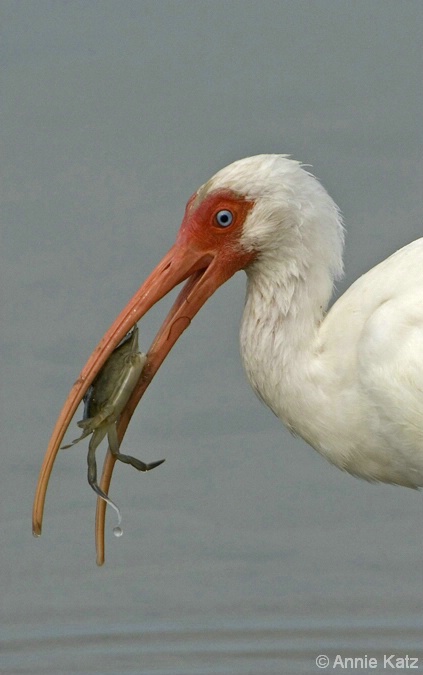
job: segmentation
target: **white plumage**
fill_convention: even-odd
[[[414,487],[423,486],[423,239],[418,240],[405,247],[358,279],[327,313],[335,279],[342,273],[343,228],[337,207],[318,181],[296,162],[280,155],[264,155],[238,161],[216,174],[200,192],[206,193],[226,187],[256,202],[245,222],[240,244],[259,252],[258,258],[246,270],[248,279],[247,296],[241,330],[241,353],[245,369],[253,389],[293,433],[297,434],[338,467],[362,478]]]

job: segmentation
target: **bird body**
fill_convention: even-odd
[[[336,466],[362,478],[413,487],[423,486],[423,306],[421,299],[423,285],[423,238],[408,245],[358,279],[327,313],[315,302],[315,312],[309,312],[308,303],[298,303],[295,291],[289,308],[276,310],[277,304],[272,296],[264,297],[261,280],[249,279],[248,292],[241,331],[241,352],[246,373],[254,390],[293,433],[300,436]],[[314,288],[307,286],[311,295]]]

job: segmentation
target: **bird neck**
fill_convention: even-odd
[[[309,375],[310,366],[316,347],[320,325],[325,315],[333,290],[333,275],[328,267],[318,257],[313,260],[304,260],[301,268],[282,262],[277,266],[266,265],[266,261],[259,261],[247,271],[247,294],[241,330],[241,352],[245,370],[253,388],[258,395],[288,427],[296,431],[295,410],[307,402],[301,400],[312,390],[304,384]]]

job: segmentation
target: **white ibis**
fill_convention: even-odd
[[[260,155],[240,160],[219,171],[190,198],[176,242],[112,325],[91,356],[72,389],[60,415],[42,467],[34,505],[33,532],[40,535],[46,488],[54,459],[69,422],[88,387],[125,334],[157,302],[180,282],[187,280],[147,354],[147,364],[118,424],[120,441],[138,401],[174,343],[212,293],[238,270],[245,269],[247,276],[247,295],[241,329],[241,353],[246,373],[254,390],[287,427],[339,468],[363,479],[417,488],[423,486],[423,238],[409,244],[359,278],[328,312],[334,281],[342,275],[343,227],[338,207],[317,180],[298,163],[283,155]],[[108,454],[101,487],[107,492],[114,460]]]

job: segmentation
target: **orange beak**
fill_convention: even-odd
[[[156,336],[147,355],[147,361],[139,380],[119,420],[118,435],[121,441],[133,413],[140,399],[170,350],[202,306],[219,286],[254,259],[253,253],[244,251],[234,244],[247,214],[253,205],[252,201],[240,200],[226,191],[221,191],[212,198],[223,208],[231,208],[238,219],[231,232],[204,229],[205,215],[213,205],[207,199],[192,213],[191,198],[176,242],[129,302],[106,333],[88,360],[71,390],[55,425],[41,468],[33,506],[33,535],[41,535],[45,497],[52,468],[64,435],[85,393],[111,354],[128,332],[156,303],[181,282],[186,282]],[[105,502],[98,500],[97,511],[97,538],[98,550],[97,563],[102,564],[105,555],[101,550],[104,524]],[[107,494],[114,463],[113,457],[108,453],[101,483],[103,489]]]

